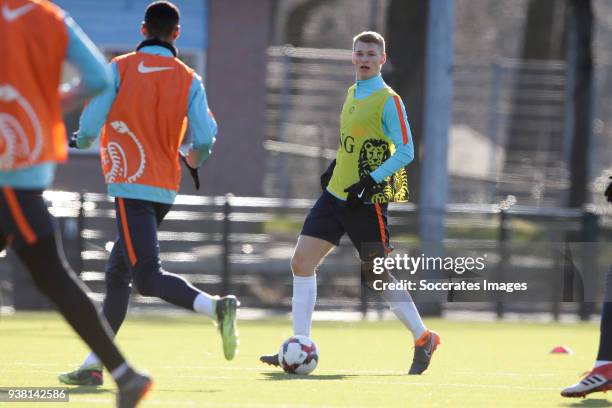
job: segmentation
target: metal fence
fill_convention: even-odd
[[[211,293],[233,292],[240,295],[245,306],[289,310],[291,290],[289,262],[305,214],[320,191],[318,176],[335,155],[340,110],[347,88],[354,80],[349,51],[273,47],[269,49],[267,129],[268,139],[264,144],[269,156],[265,187],[266,196],[278,198],[180,196],[163,224],[159,236],[162,262],[167,270],[188,276],[193,283]],[[567,188],[566,159],[567,135],[564,131],[566,90],[564,66],[560,63],[520,63],[510,60],[455,60],[455,83],[450,151],[451,202],[471,202],[447,206],[447,245],[471,243],[485,247],[503,247],[502,242],[555,242],[611,239],[610,207],[599,201],[589,207],[587,212],[559,209],[559,199]],[[104,288],[104,266],[116,234],[113,204],[106,195],[87,193],[46,192],[52,212],[58,217],[69,261],[89,287],[94,298],[101,299]],[[346,240],[320,267],[318,308],[364,310],[364,300],[360,297],[358,260],[352,247]],[[600,174],[611,149],[608,117],[612,117],[610,67],[598,65],[595,118],[593,175]],[[35,296],[25,273],[17,273],[19,266],[0,254],[0,296],[4,304],[35,308],[49,305]],[[390,205],[390,225],[393,241],[407,250],[418,251],[418,210],[413,204]],[[531,303],[524,311],[544,311],[557,315],[564,310],[577,311],[576,304],[565,304],[559,299],[555,302]],[[529,268],[501,255],[493,268],[528,274]],[[470,306],[499,313],[518,308],[499,299]],[[134,294],[133,303],[136,307],[165,307],[161,302]],[[547,254],[540,256],[548,269],[560,269],[559,260]],[[445,310],[465,309],[468,305],[448,303]],[[517,137],[512,152],[505,150],[509,137]],[[595,223],[588,217],[587,213],[598,214]],[[534,206],[512,205],[528,202]],[[17,292],[28,294],[24,296],[13,296]]]
[[[563,207],[569,185],[568,172],[569,148],[572,135],[568,131],[572,114],[566,101],[571,96],[566,86],[566,67],[563,61],[540,62],[495,58],[475,60],[456,57],[454,67],[453,116],[449,147],[449,202],[496,203],[512,194],[520,204],[547,207]],[[318,189],[316,174],[320,174],[334,156],[337,146],[340,110],[348,88],[354,81],[350,51],[285,47],[270,47],[268,53],[267,149],[269,156],[265,187],[266,196],[311,198],[316,196]],[[594,107],[594,130],[590,162],[591,180],[596,181],[603,171],[610,168],[609,157],[612,152],[612,130],[608,119],[612,113],[612,65],[596,65],[596,84]],[[590,191],[602,187],[598,184],[589,184]]]
[[[184,276],[201,289],[214,294],[236,293],[245,307],[289,311],[291,296],[291,278],[289,262],[305,213],[313,205],[313,200],[242,197],[206,197],[181,195],[163,222],[159,233],[160,251],[164,269]],[[497,248],[500,255],[491,266],[492,270],[503,271],[513,277],[527,276],[537,264],[554,273],[561,270],[558,254],[530,253],[532,263],[525,263],[521,255],[503,256],[503,244],[521,243],[528,248],[542,242],[584,241],[589,242],[608,239],[611,235],[604,219],[589,211],[558,209],[549,210],[505,204],[501,206],[466,204],[448,205],[446,248],[464,248],[468,245],[484,248]],[[87,193],[47,192],[51,212],[58,218],[69,261],[89,288],[94,299],[101,300],[104,292],[104,268],[116,234],[114,204],[104,195]],[[343,239],[339,248],[326,259],[318,274],[319,292],[317,310],[341,310],[364,311],[378,302],[362,297],[358,259],[351,243]],[[25,309],[48,307],[28,284],[27,274],[21,271],[14,259],[0,259],[0,293],[4,305]],[[444,310],[494,310],[500,317],[507,311],[538,312],[551,313],[556,316],[563,312],[579,311],[577,304],[561,302],[585,299],[560,297],[555,301],[531,302],[527,305],[517,305],[500,297],[474,303],[444,303]],[[417,235],[418,209],[410,204],[391,204],[389,215],[392,242],[396,247],[415,252],[421,250]],[[142,297],[133,291],[132,307],[170,310],[171,306],[157,299]],[[605,269],[605,265],[598,265],[599,270]],[[582,308],[585,315],[591,310]]]
[[[340,110],[348,87],[354,80],[354,74],[351,67],[351,52],[346,50],[327,50],[289,47],[270,47],[267,53],[269,57],[267,83],[268,90],[267,113],[267,140],[264,146],[269,154],[264,190],[267,196],[288,198],[293,197],[303,197],[312,198],[318,190],[317,178],[312,176],[323,172],[329,163],[335,156],[337,145]]]

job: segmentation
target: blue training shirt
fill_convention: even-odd
[[[378,183],[390,176],[411,162],[414,157],[414,151],[411,132],[407,118],[405,107],[400,97],[401,107],[403,118],[400,118],[393,98],[389,98],[384,107],[382,118],[382,127],[385,134],[394,143],[396,150],[383,164],[370,174],[373,179]],[[358,99],[363,99],[369,96],[373,93],[387,86],[380,74],[369,79],[356,81],[355,96]],[[408,138],[408,143],[404,144],[400,120],[404,121]]]
[[[209,110],[205,89],[201,78],[196,74],[193,78],[188,97],[188,123],[192,138],[192,142],[186,154],[188,163],[193,167],[199,167],[206,161],[216,140],[217,125],[214,119],[208,114]],[[89,148],[99,136],[117,95],[121,81],[116,63],[110,63],[114,86],[110,87],[91,101],[83,112],[80,118],[77,145],[79,149]],[[109,183],[108,188],[108,195],[172,204],[177,193],[173,190],[137,184],[121,183]],[[138,51],[140,52],[168,57],[173,57],[172,51],[160,46],[145,46]]]
[[[80,83],[76,86],[81,90],[80,94],[89,95],[96,93],[110,85],[110,74],[103,56],[74,20],[65,12],[64,20],[67,30],[68,40],[66,60],[78,70],[80,77]],[[9,186],[19,189],[46,189],[53,181],[56,165],[55,163],[44,163],[13,171],[0,171],[0,186]]]

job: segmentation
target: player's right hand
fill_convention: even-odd
[[[186,157],[183,153],[179,151],[179,156],[184,165],[186,166],[189,171],[192,178],[193,179],[196,190],[199,190],[200,186],[199,176],[198,172],[198,168],[194,168],[189,165],[187,161]]]
[[[344,191],[348,193],[346,202],[349,209],[354,210],[360,209],[365,201],[369,201],[371,199],[373,187],[377,184],[373,178],[368,174],[359,181],[348,187]]]

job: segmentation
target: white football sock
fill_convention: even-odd
[[[102,364],[94,352],[90,352],[84,361],[81,366],[81,368],[86,368],[92,365],[94,365],[101,366]]]
[[[194,300],[193,307],[194,311],[204,314],[212,318],[216,317],[215,316],[216,302],[218,298],[217,296],[212,296],[204,292],[199,293]]]
[[[597,360],[595,363],[594,368],[598,368],[599,367],[607,364],[611,364],[612,362],[612,361],[602,360]]]
[[[125,362],[111,372],[112,377],[116,380],[118,379],[130,369],[129,365]]]
[[[415,341],[419,339],[427,330],[422,320],[409,292],[404,290],[387,290],[382,293],[382,295],[390,309],[403,324],[410,330]],[[398,282],[394,277],[390,276],[391,280],[396,283]]]
[[[317,295],[317,290],[316,275],[307,277],[295,276],[293,278],[293,287],[292,308],[294,335],[299,335],[310,336],[312,317]]]

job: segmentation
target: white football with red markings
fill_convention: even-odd
[[[286,373],[303,375],[311,373],[316,367],[318,363],[319,355],[316,344],[309,338],[305,336],[298,335],[288,338],[281,346],[278,354],[279,358],[279,363]]]

